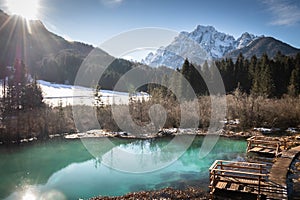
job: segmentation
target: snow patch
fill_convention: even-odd
[[[52,106],[57,106],[61,104],[64,106],[71,105],[86,105],[93,106],[95,102],[94,95],[94,89],[86,87],[70,85],[60,84],[53,83],[42,80],[37,81],[41,88],[44,98],[44,102]],[[124,92],[120,92],[108,90],[101,90],[100,93],[102,95],[102,99],[104,104],[128,104],[129,100],[129,93]],[[146,100],[150,97],[146,92],[141,92],[134,95],[136,98],[140,99],[144,98]],[[0,84],[0,91],[2,91],[2,81]]]

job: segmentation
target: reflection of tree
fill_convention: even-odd
[[[102,157],[108,152],[110,152],[111,156],[113,156],[113,149],[114,147],[118,147],[125,144],[125,145],[129,143],[130,145],[131,141],[129,140],[116,138],[112,139],[106,138],[84,138],[80,139],[82,140],[84,144],[87,148],[90,153],[100,162],[102,161]]]
[[[100,167],[101,163],[101,159],[100,161],[99,158],[95,158],[94,161],[95,165],[94,163],[95,170],[96,169],[99,167]]]
[[[203,142],[204,137],[196,137],[194,141],[190,147],[180,159],[179,159],[184,166],[190,166],[195,165],[199,168],[203,168],[205,169],[211,165],[213,163],[207,163],[207,161],[211,161],[212,162],[217,159],[223,159],[227,160],[227,159],[231,160],[232,156],[236,156],[236,154],[245,151],[246,147],[246,142],[243,140],[235,140],[224,138],[220,138],[219,140],[212,150],[205,158],[201,159],[199,159],[199,154],[200,149]],[[198,159],[194,159],[194,158],[198,158]]]

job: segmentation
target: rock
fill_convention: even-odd
[[[144,191],[129,193],[125,195],[118,197],[97,197],[90,199],[93,200],[113,200],[138,199],[149,200],[147,199],[168,200],[194,200],[198,199],[199,200],[203,199],[208,199],[208,193],[200,189],[194,188],[188,188],[184,190],[178,190],[171,188],[163,188],[165,189],[150,191]]]

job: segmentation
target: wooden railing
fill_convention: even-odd
[[[250,186],[254,194],[261,195],[261,189],[267,180],[268,176],[267,171],[267,164],[262,164],[246,162],[239,162],[220,160],[216,160],[209,169],[210,183],[209,187],[210,189],[210,193],[213,194],[216,188],[221,189],[226,189],[243,192],[249,192],[244,189]],[[218,188],[219,183],[225,183],[223,186],[224,188]],[[225,184],[229,188],[225,188]]]
[[[261,152],[260,150],[255,151],[254,149],[254,152],[261,153],[269,153],[274,154],[275,157],[278,157],[281,153],[281,147],[285,149],[286,149],[286,143],[283,142],[278,139],[269,137],[255,136],[252,137],[247,139],[247,152],[253,151],[252,150],[256,147],[260,147],[262,148]],[[272,149],[268,152],[267,152],[263,150],[264,148],[268,149]]]

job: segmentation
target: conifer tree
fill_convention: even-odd
[[[244,56],[240,53],[235,64],[235,86],[239,86],[238,85],[241,87],[240,89],[245,92],[249,92],[251,83],[250,82],[249,71],[248,66],[249,68],[249,64],[248,61],[244,59]]]
[[[278,97],[280,97],[287,92],[287,87],[289,83],[290,73],[291,72],[286,71],[285,63],[286,57],[279,51],[278,51],[275,56],[273,60],[272,67],[271,65],[272,70],[272,74],[274,82],[274,91],[275,91],[274,95]]]
[[[25,65],[23,61],[16,60],[12,69],[4,80],[3,95],[2,102],[3,100],[3,113],[5,117],[10,116],[15,116],[18,111],[23,110],[31,109],[44,106],[43,98],[41,89],[37,83],[35,79],[32,81]]]
[[[297,63],[294,70],[293,70],[291,74],[290,83],[288,87],[288,94],[292,96],[298,96],[300,93],[300,63]]]
[[[187,83],[188,81],[190,85],[191,84],[191,80],[192,76],[190,63],[189,63],[188,59],[185,59],[184,63],[182,67],[181,72],[183,76],[187,81]],[[186,83],[185,85],[183,80],[181,80],[182,95],[184,96],[181,96],[185,98],[189,96],[187,92],[188,92],[187,87]]]
[[[271,68],[270,66],[270,62],[268,58],[267,54],[264,54],[261,59],[260,65],[261,71],[261,76],[260,83],[261,81],[260,88],[260,93],[268,97],[272,97],[273,95],[274,89],[274,85]]]

